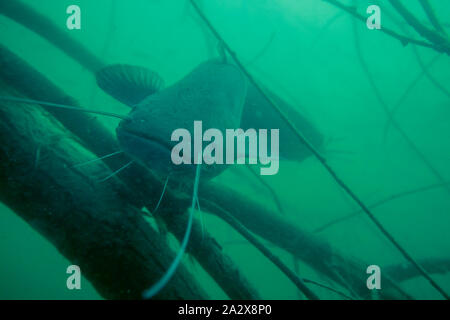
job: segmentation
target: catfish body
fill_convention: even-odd
[[[280,159],[299,162],[310,156],[311,152],[301,143],[295,133],[286,123],[278,113],[257,89],[254,85],[249,83],[240,125],[243,130],[251,128],[259,129],[268,128],[276,128],[280,130],[279,151]],[[313,146],[319,150],[322,150],[324,139],[322,135],[312,123],[304,116],[296,110],[285,101],[265,87],[263,87],[264,92],[273,100],[289,119],[308,141]],[[268,137],[268,148],[270,151],[270,134]]]
[[[138,162],[163,176],[169,174],[179,174],[191,178],[195,172],[195,164],[174,165],[171,160],[171,150],[178,143],[170,140],[174,130],[181,128],[187,129],[193,137],[193,129],[194,121],[201,121],[204,129],[214,128],[225,132],[226,129],[239,127],[247,87],[245,78],[235,66],[215,60],[203,63],[181,80],[173,85],[156,93],[152,93],[142,101],[135,105],[129,114],[129,119],[121,121],[116,130],[117,136],[122,149]],[[227,166],[214,164],[202,166],[202,177],[210,178],[221,172]],[[191,155],[192,160],[195,155]]]
[[[248,83],[241,117],[238,123],[227,128],[258,129],[280,129],[279,153],[280,159],[291,161],[300,162],[312,155],[310,151],[302,145],[293,131],[253,85]],[[97,75],[97,80],[100,87],[109,94],[130,107],[134,107],[138,101],[144,100],[136,105],[141,106],[146,98],[150,105],[157,104],[156,100],[151,102],[151,96],[158,92],[163,82],[154,72],[143,67],[131,66],[124,66],[138,76],[131,76],[124,71],[117,71],[117,65],[108,67]],[[266,93],[283,111],[311,144],[321,152],[323,148],[324,138],[317,128],[304,116],[277,95],[264,87]],[[192,77],[191,82],[196,81],[199,86],[199,91],[206,89],[199,84],[209,78],[199,74]],[[204,63],[211,68],[212,64],[231,66],[217,61]],[[185,91],[184,101],[194,96]],[[185,119],[189,119],[189,110],[184,115]],[[192,128],[192,117],[187,125]],[[268,148],[270,151],[270,134],[268,140]],[[112,72],[103,72],[112,67]],[[162,121],[168,121],[164,115]],[[207,112],[197,119],[202,119]],[[204,112],[202,107],[198,111]],[[145,113],[146,108],[140,112]],[[218,69],[217,66],[210,70]],[[182,105],[177,110],[183,109]],[[235,111],[234,116],[239,113]],[[117,77],[118,73],[122,76]]]

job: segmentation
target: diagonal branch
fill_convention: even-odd
[[[209,207],[215,209],[214,211],[224,220],[226,221],[252,244],[257,248],[271,261],[287,276],[308,299],[314,300],[318,300],[319,298],[313,291],[306,286],[304,281],[288,268],[285,265],[280,259],[273,254],[254,236],[232,215],[230,213],[211,202],[209,202]]]
[[[419,0],[419,1],[427,16],[430,22],[436,30],[442,34],[446,35],[446,31],[445,30],[439,21],[429,1],[430,0]]]
[[[392,195],[376,202],[369,206],[372,209],[376,208],[392,201],[399,199],[419,193],[428,191],[430,190],[439,189],[450,185],[450,181],[446,183],[437,183],[430,185],[418,188],[413,189]],[[322,232],[327,229],[337,224],[348,220],[354,217],[359,216],[362,212],[361,210],[357,210],[342,217],[332,220],[318,228],[314,230],[314,233]]]

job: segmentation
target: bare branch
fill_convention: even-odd
[[[419,0],[419,1],[423,8],[430,22],[436,30],[437,31],[445,35],[446,35],[446,31],[445,30],[439,21],[429,1],[427,0]]]
[[[380,31],[398,40],[405,46],[409,44],[415,44],[424,47],[433,49],[439,52],[445,52],[449,55],[449,52],[444,50],[441,46],[437,46],[437,45],[433,43],[429,43],[424,41],[411,38],[400,34],[386,27],[381,27]],[[366,22],[367,18],[361,14],[357,12],[355,7],[345,5],[340,2],[336,0],[322,0],[329,3],[345,11],[353,16],[357,19],[361,21]]]
[[[421,23],[399,0],[388,0],[391,4],[405,20],[407,22],[421,35],[432,43],[437,50],[439,48],[441,52],[444,52],[448,55],[450,55],[450,43],[449,39],[441,34],[430,29]]]

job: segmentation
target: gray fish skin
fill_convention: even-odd
[[[250,128],[257,129],[280,129],[280,148],[279,153],[280,159],[291,161],[300,162],[312,155],[303,144],[302,145],[293,131],[285,122],[252,84],[249,84],[242,113],[242,117],[239,126],[233,126],[228,128],[242,128],[246,130]],[[137,91],[139,96],[147,97],[143,100],[151,100],[151,95],[159,91],[160,86],[154,86],[154,83],[163,83],[163,80],[154,72],[145,68],[141,67],[121,65],[107,67],[98,74],[97,82],[104,91],[117,99],[119,95],[127,98],[119,100],[133,108],[135,104],[129,101],[137,99],[134,95]],[[263,89],[268,95],[285,113],[310,143],[320,152],[324,152],[324,138],[315,126],[304,116],[282,99],[264,86]],[[219,65],[224,64],[219,61],[211,61],[204,63],[206,65],[214,63]],[[124,77],[122,75],[127,72],[122,69],[127,68],[131,73]],[[197,76],[198,81],[202,81],[206,76]],[[137,105],[143,105],[146,101],[142,101]],[[149,101],[150,105],[158,103]],[[142,79],[146,80],[142,84]],[[127,88],[133,88],[129,91]],[[270,133],[268,137],[270,142]],[[145,113],[146,109],[141,112]],[[139,70],[138,74],[135,70]]]
[[[240,121],[247,88],[246,79],[237,67],[220,61],[212,60],[201,64],[183,79],[169,87],[149,96],[131,110],[129,114],[130,119],[121,121],[116,131],[121,148],[138,162],[152,170],[163,175],[180,173],[190,178],[195,171],[195,165],[182,164],[178,166],[171,162],[171,149],[179,142],[171,142],[172,131],[179,128],[186,128],[191,134],[191,142],[194,138],[193,131],[194,121],[203,121],[203,132],[211,127],[221,130],[224,134],[226,129],[239,128]],[[202,165],[202,178],[211,178],[227,167],[223,165]]]
[[[300,162],[313,154],[301,143],[294,132],[253,85],[249,83],[241,121],[241,128],[245,130],[250,128],[259,129],[279,129],[279,153],[280,159],[291,161]],[[293,123],[302,134],[318,151],[322,151],[324,139],[322,135],[313,124],[290,105],[278,96],[265,87],[262,87],[265,93],[268,95]],[[270,141],[270,133],[267,140]],[[270,145],[267,149],[270,150]]]

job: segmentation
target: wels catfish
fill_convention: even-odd
[[[173,174],[192,179],[195,169],[195,164],[174,165],[171,159],[171,152],[176,143],[170,139],[173,131],[179,128],[184,128],[193,133],[194,121],[202,121],[203,127],[208,128],[215,128],[224,132],[228,128],[238,128],[246,95],[247,85],[246,80],[241,72],[237,67],[218,60],[211,60],[201,64],[180,81],[165,89],[158,91],[163,82],[155,73],[139,67],[123,65],[113,65],[105,68],[97,73],[97,83],[106,92],[120,101],[132,107],[127,119],[121,121],[116,131],[119,142],[123,150],[139,163],[162,176]],[[213,177],[225,169],[226,165],[208,165],[202,167],[202,175],[206,178]]]
[[[259,92],[254,85],[248,84],[246,95],[239,124],[239,128],[246,130],[251,128],[256,129],[279,128],[280,132],[279,151],[279,155],[280,159],[291,161],[300,162],[312,155],[310,151],[303,145],[299,141],[294,132]],[[111,66],[104,69],[97,74],[97,81],[99,86],[107,93],[126,105],[133,107],[139,100],[144,100],[144,96],[149,96],[155,93],[159,90],[159,85],[164,82],[158,76],[158,80],[148,80],[149,84],[145,90],[146,86],[138,83],[131,85],[128,80],[127,83],[118,85],[110,83],[110,69],[115,70],[120,68],[117,66]],[[272,92],[268,88],[263,87],[264,92],[279,106],[304,136],[319,152],[323,150],[324,138],[317,128],[308,119],[280,97]],[[155,73],[143,67],[131,66],[124,66],[122,67],[138,70],[142,79],[152,79]],[[267,147],[270,151],[270,136],[269,134]],[[156,87],[151,85],[153,83],[159,84]],[[136,89],[138,86],[142,92]],[[127,89],[129,93],[123,93]]]

